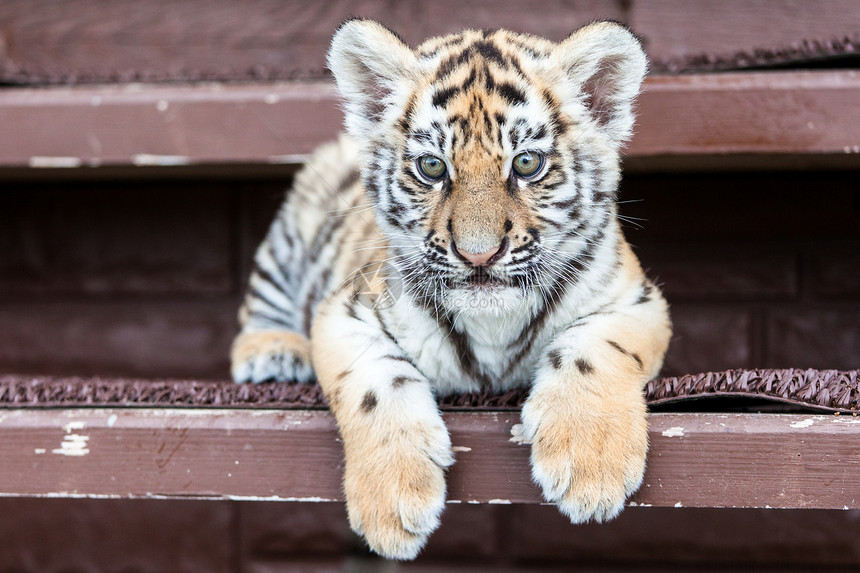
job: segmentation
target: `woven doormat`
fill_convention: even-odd
[[[327,404],[318,385],[290,383],[236,384],[224,381],[162,380],[6,375],[0,377],[0,408],[111,407],[246,408],[327,409]],[[744,399],[758,399],[790,404],[801,409],[848,413],[860,413],[860,370],[761,369],[757,370],[734,370],[661,378],[650,381],[645,388],[647,402],[653,407],[714,397]],[[442,410],[510,410],[519,408],[528,395],[527,389],[516,389],[501,394],[488,392],[451,395],[439,399]]]

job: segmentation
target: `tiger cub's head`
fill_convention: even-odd
[[[335,35],[327,58],[345,105],[347,131],[363,146],[362,177],[382,230],[387,234],[400,271],[414,294],[437,307],[466,303],[462,310],[477,312],[505,310],[533,291],[559,292],[559,282],[576,282],[603,265],[600,247],[615,240],[615,195],[619,178],[618,151],[632,131],[632,105],[646,70],[646,58],[636,38],[620,24],[601,22],[585,26],[560,43],[505,30],[464,32],[428,40],[413,51],[394,34],[374,21],[357,19],[343,24]]]

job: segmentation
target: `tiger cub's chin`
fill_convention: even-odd
[[[467,284],[448,290],[444,297],[444,306],[451,313],[470,317],[489,316],[497,317],[515,313],[520,310],[526,301],[520,288],[493,282],[479,284]]]

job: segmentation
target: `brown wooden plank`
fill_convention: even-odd
[[[323,501],[341,500],[342,452],[331,416],[325,411],[134,409],[72,409],[0,411],[0,495],[45,497],[204,498]],[[650,417],[651,451],[644,484],[629,505],[675,507],[860,508],[860,418],[812,415],[698,414],[655,414]],[[542,503],[542,498],[530,479],[527,446],[512,439],[512,428],[520,421],[516,412],[471,413],[445,413],[458,461],[449,472],[449,503]]]
[[[342,122],[330,83],[300,83],[235,86],[206,84],[191,86],[129,86],[38,89],[17,89],[0,91],[0,125],[4,126],[0,139],[0,166],[67,167],[117,165],[142,166],[180,166],[205,163],[295,163],[320,143],[335,136]]]
[[[341,117],[332,85],[324,81],[253,85],[129,86],[2,90],[0,98],[0,167],[34,168],[104,166],[172,167],[229,164],[296,164],[320,142],[333,138],[341,128]],[[666,157],[793,156],[815,156],[839,156],[855,167],[860,163],[860,72],[851,71],[822,71],[818,72],[781,72],[648,78],[639,101],[639,122],[636,134],[627,151],[628,159],[658,162]]]
[[[856,36],[859,4],[853,0],[758,1],[732,0],[717,2],[702,0],[534,0],[526,6],[515,0],[454,1],[382,0],[307,2],[299,0],[252,0],[240,3],[211,0],[186,0],[180,3],[168,0],[96,2],[92,0],[6,0],[0,4],[0,77],[20,82],[109,81],[154,81],[170,79],[268,78],[319,77],[325,65],[324,56],[335,28],[346,18],[356,16],[375,18],[394,29],[413,45],[430,36],[457,31],[467,27],[488,28],[506,27],[559,40],[589,21],[608,18],[627,23],[642,36],[652,61],[703,53],[725,55],[745,50],[786,48],[802,40],[828,40]]]
[[[191,377],[206,379],[222,379],[229,370],[229,348],[237,329],[236,310],[240,304],[238,298],[220,298],[195,295],[180,297],[124,297],[62,298],[53,297],[10,300],[11,296],[3,295],[0,302],[0,371],[27,374],[63,373],[74,372],[85,375],[150,377],[154,376]]]
[[[533,0],[526,11],[519,2],[488,0],[465,2],[446,0],[429,3],[418,0],[397,1],[383,0],[307,2],[302,0],[252,0],[238,3],[213,0],[185,0],[180,3],[169,0],[95,2],[91,0],[5,0],[0,7],[0,65],[0,73],[14,81],[115,81],[243,77],[319,77],[325,67],[325,57],[334,29],[347,18],[357,16],[373,18],[398,31],[413,46],[427,37],[471,28],[509,27],[561,39],[578,27],[597,18],[623,19],[622,1],[578,0]]]
[[[230,296],[238,290],[233,272],[231,251],[234,241],[229,224],[235,211],[234,195],[244,188],[234,182],[184,181],[180,183],[163,182],[155,186],[131,182],[106,184],[88,183],[71,187],[68,182],[38,185],[7,182],[0,196],[0,299],[4,302],[31,299],[35,295],[169,295],[173,294]],[[5,312],[0,324],[7,325]]]
[[[652,59],[674,58],[704,53],[722,55],[729,55],[740,51],[753,52],[758,49],[774,49],[787,48],[806,40],[833,40],[848,37],[857,38],[860,6],[855,0],[758,0],[751,2],[744,0],[721,0],[717,2],[706,0],[634,0],[630,2],[627,24],[644,39],[648,53]]]
[[[2,450],[10,456],[4,459],[2,494],[18,494],[52,497],[180,497],[272,499],[299,499],[336,498],[339,491],[341,455],[330,416],[318,412],[282,411],[144,410],[94,409],[90,410],[27,410],[0,413],[0,431],[4,436]]]
[[[819,72],[775,72],[710,74],[679,77],[653,76],[647,79],[639,104],[639,114],[636,132],[629,151],[631,155],[649,156],[670,155],[772,154],[860,154],[860,106],[855,105],[860,98],[860,71],[823,71]]]

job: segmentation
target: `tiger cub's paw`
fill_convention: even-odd
[[[262,330],[241,332],[234,341],[231,352],[231,371],[234,381],[238,383],[250,382],[257,383],[268,381],[288,381],[309,382],[315,380],[310,355],[310,341],[302,335],[290,331]]]
[[[353,530],[364,537],[373,551],[386,558],[402,560],[414,559],[426,543],[429,536],[440,524],[440,517],[445,505],[445,482],[444,469],[453,463],[448,433],[440,423],[439,427],[416,427],[375,446],[364,445],[358,455],[347,459],[344,481],[349,521]]]
[[[573,523],[602,522],[616,517],[623,509],[626,499],[640,487],[644,473],[647,450],[647,428],[644,411],[641,416],[610,413],[592,418],[588,421],[572,421],[556,414],[550,407],[539,413],[534,410],[541,409],[533,407],[523,409],[524,435],[532,441],[532,477],[542,489],[545,499],[556,504]],[[529,423],[539,419],[539,424]]]

